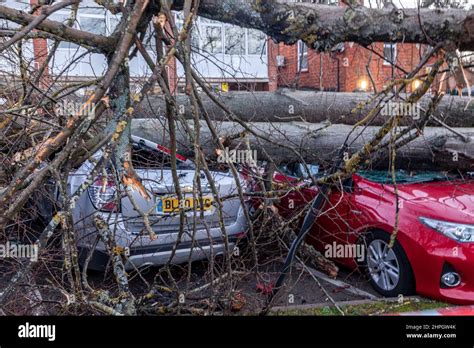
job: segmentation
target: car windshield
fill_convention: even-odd
[[[171,157],[167,154],[150,148],[145,145],[138,143],[133,143],[132,152],[132,163],[135,168],[160,168],[162,169],[171,167]],[[195,169],[193,164],[190,160],[185,161],[177,160],[177,169],[183,170],[190,169]]]
[[[449,180],[454,178],[441,172],[430,171],[416,172],[410,172],[402,170],[395,171],[395,179],[396,183],[402,184],[430,182],[435,181],[444,181]],[[359,171],[357,174],[368,180],[373,182],[385,184],[391,184],[393,181],[392,176],[392,172],[388,171],[380,170],[372,170],[368,171]]]

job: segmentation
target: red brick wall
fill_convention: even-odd
[[[369,68],[377,90],[381,89],[393,78],[402,77],[405,73],[399,69],[385,64],[382,58],[359,45],[351,43],[345,43],[345,47],[343,52],[324,53],[320,54],[310,49],[308,53],[308,71],[298,73],[297,45],[290,46],[282,44],[278,45],[274,44],[274,50],[285,57],[285,66],[278,69],[278,86],[305,89],[314,89],[319,90],[322,84],[323,90],[337,90],[339,75],[339,85],[340,91],[353,92],[359,87],[362,79],[368,82],[369,90],[373,90],[368,71]],[[413,44],[399,44],[396,49],[396,64],[407,72],[411,71],[420,61],[420,46]],[[383,43],[374,43],[372,49],[383,57]],[[320,84],[321,62],[321,56],[323,71],[322,83]],[[338,71],[338,64],[339,60],[339,74]]]
[[[369,83],[370,90],[373,90],[369,75],[369,68],[377,90],[381,89],[394,78],[399,78],[405,75],[404,71],[409,72],[420,62],[420,47],[414,44],[404,44],[398,43],[396,46],[396,64],[400,69],[394,66],[384,64],[384,60],[376,54],[356,44],[346,44],[344,55],[345,59],[344,69],[347,73],[345,91],[353,91],[358,87],[357,82],[361,79],[366,79]],[[376,43],[372,45],[372,49],[383,57],[383,43]]]
[[[276,60],[277,55],[279,55],[279,46],[270,39],[269,38],[267,42],[268,48],[268,80],[269,78],[268,87],[268,91],[273,91],[277,90],[279,82],[279,68],[277,67]]]
[[[172,57],[166,67],[169,82],[169,86],[171,94],[177,94],[178,77],[177,74],[177,62],[175,57]]]
[[[373,90],[367,69],[368,68],[377,90],[381,89],[393,78],[404,76],[404,71],[382,63],[385,61],[380,57],[359,45],[351,43],[345,43],[343,52],[318,54],[313,50],[309,50],[308,57],[308,71],[298,73],[297,45],[290,46],[272,43],[273,49],[277,54],[285,56],[285,66],[277,69],[278,75],[278,86],[283,87],[316,89],[337,90],[344,91],[351,92],[357,89],[362,79],[368,81],[369,89]],[[406,71],[410,71],[420,62],[420,46],[413,44],[397,44],[396,64]],[[371,46],[383,57],[383,43],[376,43]],[[346,5],[340,1],[338,6],[345,7]],[[364,0],[359,0],[360,5],[364,5]],[[435,59],[431,59],[429,63],[433,63]],[[322,80],[320,77],[322,64]]]
[[[289,46],[282,44],[279,45],[273,44],[275,52],[285,57],[285,65],[278,68],[278,87],[285,87],[307,89],[320,89],[321,86],[325,90],[337,90],[338,86],[338,78],[337,59],[339,55],[326,53],[322,54],[317,54],[314,50],[309,50],[308,55],[308,69],[305,71],[298,71],[297,45]],[[341,73],[341,63],[339,66],[339,81],[342,82]],[[322,79],[320,78],[321,70],[322,64]]]
[[[35,61],[35,68],[38,69],[44,65],[45,65],[48,54],[48,48],[47,39],[37,38],[33,40],[33,44]],[[45,74],[49,73],[48,72],[48,67],[46,67]]]
[[[48,54],[48,47],[47,40],[42,38],[37,38],[33,40],[34,60],[35,68],[39,69],[45,65]],[[50,82],[50,78],[49,71],[47,65],[40,81],[41,86],[48,86]],[[36,0],[30,0],[30,5],[35,5],[39,2]]]

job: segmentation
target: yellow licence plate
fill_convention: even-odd
[[[181,211],[179,210],[192,211],[195,209],[198,211],[202,210],[207,211],[212,209],[213,197],[202,197],[202,205],[200,199],[188,198],[183,198],[180,205],[180,200],[174,197],[169,198],[162,198],[157,207],[157,211],[163,213],[175,213]]]

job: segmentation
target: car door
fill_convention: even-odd
[[[298,163],[289,163],[278,168],[273,177],[273,181],[277,190],[286,191],[284,195],[281,195],[275,204],[279,211],[279,214],[288,220],[293,218],[313,200],[317,193],[317,188],[311,189],[308,188],[300,189],[307,186],[307,177],[303,176]]]
[[[346,262],[347,255],[339,253],[342,250],[346,250],[345,246],[349,240],[348,236],[350,229],[349,219],[350,215],[349,203],[352,195],[351,188],[352,182],[346,181],[340,186],[332,187],[320,213],[319,217],[316,221],[307,240],[327,257],[336,259],[341,262]]]
[[[348,240],[349,225],[347,221],[349,216],[349,205],[352,185],[352,181],[345,181],[341,187],[336,187],[332,188],[322,209],[320,216],[313,225],[308,235],[307,239],[308,243],[312,244],[316,249],[323,253],[327,250],[334,251],[338,246],[342,247],[347,244]],[[314,175],[318,175],[319,166],[313,165],[309,165],[306,169],[302,163],[294,163],[280,167],[278,172],[274,177],[275,182],[289,190],[279,201],[278,206],[281,215],[288,219],[301,212],[301,210],[308,207],[319,192],[318,187],[310,184],[311,182],[307,174],[308,170]],[[299,222],[301,224],[306,214],[302,213]],[[296,188],[300,185],[300,189],[291,190],[292,187]],[[327,253],[332,255],[335,253]]]

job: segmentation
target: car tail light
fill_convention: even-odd
[[[246,237],[247,233],[244,231],[240,232],[236,234],[236,239],[241,239]]]
[[[94,183],[90,186],[88,190],[91,201],[95,208],[102,211],[109,211],[107,212],[117,211],[117,190],[113,176],[109,175],[110,176],[101,176],[95,179]]]

